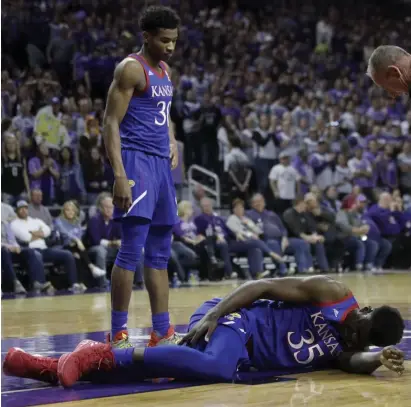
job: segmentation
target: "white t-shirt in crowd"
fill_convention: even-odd
[[[269,176],[269,180],[277,182],[277,188],[278,194],[277,198],[283,199],[292,200],[296,198],[297,186],[297,182],[299,182],[301,178],[300,174],[290,165],[286,166],[282,164],[276,164],[271,170]]]
[[[17,218],[11,222],[11,228],[17,240],[24,243],[28,244],[29,248],[36,249],[47,249],[46,243],[44,239],[37,239],[32,241],[32,236],[31,232],[37,231],[41,229],[44,234],[45,239],[50,235],[51,231],[50,227],[45,224],[42,220],[37,218],[27,217],[27,219],[23,219]]]

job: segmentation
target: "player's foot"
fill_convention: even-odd
[[[164,337],[161,337],[158,333],[154,331],[151,333],[151,337],[147,347],[152,347],[164,345],[178,345],[181,340],[183,336],[183,335],[176,333],[173,326],[170,326],[170,327],[167,333]]]
[[[71,387],[80,379],[82,375],[86,374],[94,370],[111,370],[115,365],[114,355],[109,344],[104,344],[99,342],[89,341],[89,343],[82,346],[78,346],[75,351],[61,356],[58,362],[57,373],[60,384],[65,387]]]
[[[10,348],[6,356],[3,365],[3,371],[6,375],[37,380],[53,384],[57,384],[58,380],[57,375],[57,369],[58,359],[28,354],[24,350],[17,348]]]
[[[112,341],[111,338],[111,334],[109,333],[107,334],[106,341],[107,343],[111,343],[111,346],[114,348],[122,349],[126,348],[130,348],[134,346],[130,343],[129,338],[128,331],[124,330],[123,331],[119,331],[114,337]]]

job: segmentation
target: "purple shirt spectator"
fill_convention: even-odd
[[[355,157],[348,161],[348,165],[350,170],[353,175],[353,181],[354,185],[357,185],[364,188],[372,187],[372,178],[362,174],[365,172],[372,175],[372,167],[369,161],[363,157],[359,158]]]
[[[30,179],[30,189],[38,189],[42,190],[43,194],[43,200],[47,205],[55,196],[55,181],[53,177],[48,170],[44,171],[40,178],[34,179],[33,175],[41,169],[43,165],[39,157],[34,157],[29,160],[28,165],[28,171]],[[53,159],[49,158],[52,162],[52,167],[57,173],[59,170],[57,163]]]
[[[89,220],[87,227],[87,235],[90,246],[95,246],[100,245],[101,240],[103,239],[111,241],[112,240],[117,240],[121,239],[121,224],[111,219],[107,223],[104,219],[103,215],[99,213]]]
[[[213,235],[217,237],[221,237],[227,240],[231,234],[226,225],[224,219],[218,216],[214,215],[208,215],[204,213],[196,217],[194,221],[197,228],[198,233],[205,236],[209,236]]]
[[[197,228],[196,224],[192,221],[183,221],[183,220],[173,226],[173,232],[176,237],[180,239],[185,238],[195,240],[197,235]]]

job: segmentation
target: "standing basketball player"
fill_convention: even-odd
[[[370,57],[367,72],[368,75],[372,78],[376,85],[386,90],[391,96],[396,97],[407,92],[411,96],[411,55],[403,49],[396,46],[386,45],[384,46],[380,46],[374,50]]]
[[[139,53],[129,55],[116,68],[113,81],[109,89],[104,120],[104,139],[109,159],[114,172],[113,202],[115,206],[114,218],[122,222],[122,242],[112,272],[112,290],[111,340],[113,347],[123,348],[130,346],[127,329],[128,309],[132,291],[134,272],[141,259],[143,248],[145,265],[144,272],[145,282],[150,298],[153,329],[149,346],[155,346],[159,341],[174,342],[178,339],[169,320],[168,305],[169,293],[167,267],[171,249],[172,226],[177,222],[177,205],[171,172],[171,168],[176,167],[178,158],[176,143],[170,122],[169,115],[173,92],[168,65],[164,61],[172,55],[178,38],[179,17],[172,9],[160,6],[153,6],[146,9],[141,16],[140,27],[143,33],[144,45]]]

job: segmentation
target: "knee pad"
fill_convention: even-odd
[[[163,226],[151,225],[147,236],[145,248],[145,255],[144,259],[146,267],[158,270],[166,270],[168,266],[168,262],[171,255],[171,243],[173,226],[169,225]]]
[[[123,269],[135,272],[136,268],[138,267],[141,260],[142,252],[150,225],[150,221],[142,218],[131,218],[133,217],[122,220],[122,239],[120,248],[115,261],[115,265]]]

